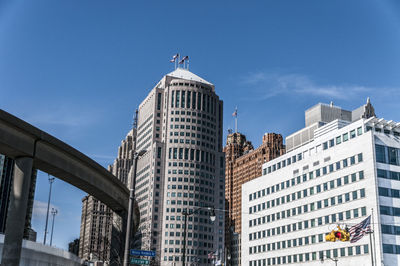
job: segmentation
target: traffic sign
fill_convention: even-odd
[[[130,251],[130,255],[135,256],[142,256],[155,257],[156,253],[155,251],[140,250],[136,250],[132,249]]]
[[[148,265],[150,264],[150,261],[148,260],[143,259],[131,258],[130,263],[133,264]]]

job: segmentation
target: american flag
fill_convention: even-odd
[[[175,62],[176,60],[179,56],[179,54],[175,54],[177,55],[174,55],[170,61],[171,62]]]
[[[212,252],[211,251],[208,255],[209,260],[210,259],[213,259],[214,257],[214,253]]]
[[[232,115],[233,117],[237,117],[238,112],[237,114],[237,108],[236,108]]]
[[[351,227],[349,230],[351,238],[350,242],[353,243],[354,243],[361,239],[366,233],[370,233],[371,231],[371,215],[364,220],[358,224]]]

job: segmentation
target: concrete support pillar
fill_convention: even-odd
[[[9,205],[8,209],[6,226],[4,244],[3,248],[1,266],[19,266],[24,232],[25,220],[27,210],[33,162],[33,159],[28,157],[15,158],[13,182]]]

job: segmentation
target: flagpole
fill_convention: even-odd
[[[374,231],[375,233],[375,227],[374,216],[374,212],[372,207],[371,209],[371,213],[372,217],[371,217],[373,222],[372,225],[373,223],[373,228],[372,232],[374,247],[374,265],[376,266],[376,249],[375,236]]]
[[[237,106],[235,109],[236,116],[235,114],[235,133],[237,133],[237,117],[238,115],[237,110]]]
[[[374,262],[373,249],[372,242],[372,238],[371,234],[374,232],[369,232],[370,245],[371,261],[371,265],[374,266]]]

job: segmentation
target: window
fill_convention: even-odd
[[[328,148],[328,142],[324,142],[323,145],[323,150],[329,149]]]
[[[362,135],[362,127],[358,127],[360,128],[357,128],[357,133],[358,137],[360,135]]]
[[[385,147],[381,145],[375,145],[376,153],[376,158],[377,162],[383,163],[387,163],[386,162]]]
[[[332,140],[329,140],[329,147],[333,147],[335,144],[334,143],[334,139],[330,139]]]
[[[337,136],[339,137],[336,137],[336,145],[340,144],[341,142],[341,136]]]
[[[397,155],[398,152],[396,148],[389,147],[387,148],[388,150],[388,154],[389,164],[395,165],[399,165]]]
[[[348,133],[344,133],[346,134],[343,134],[343,142],[347,141],[348,139]]]
[[[364,178],[364,173],[365,172],[361,171],[359,173],[359,180],[365,179]]]
[[[352,256],[353,254],[353,247],[348,247],[348,256]]]
[[[351,139],[356,137],[356,132],[357,131],[353,130],[351,131],[350,132],[350,137]]]

